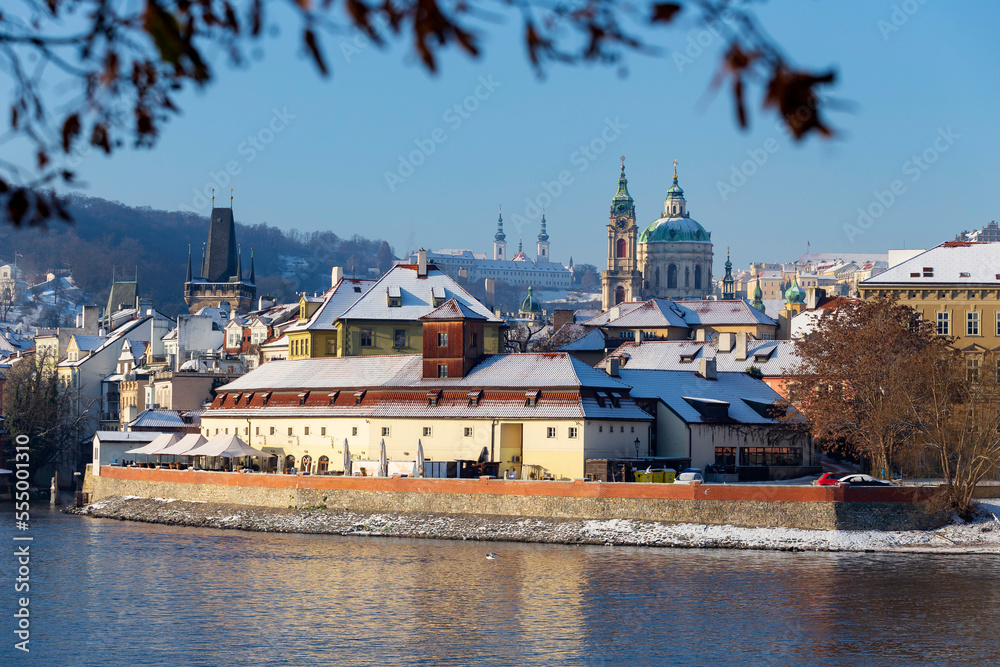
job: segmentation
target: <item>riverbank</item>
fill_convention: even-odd
[[[476,515],[446,515],[394,512],[361,512],[323,507],[279,508],[115,495],[81,508],[68,508],[64,511],[83,516],[174,525],[265,532],[349,535],[466,540],[686,548],[711,548],[813,551],[953,553],[1000,554],[1000,500],[980,503],[980,516],[972,523],[954,522],[935,531],[813,530],[790,528],[751,528],[728,525],[710,525],[614,519],[610,520],[547,519]]]

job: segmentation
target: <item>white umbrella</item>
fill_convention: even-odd
[[[379,464],[379,477],[388,477],[388,462],[384,437],[381,441]]]
[[[164,449],[161,453],[165,455],[183,456],[188,456],[190,451],[203,445],[208,442],[201,434],[195,433],[188,433],[174,444]]]
[[[160,439],[173,434],[159,434],[158,436],[148,443],[142,446],[128,450],[124,453],[129,454],[145,454],[148,462],[148,456],[154,453],[155,450],[160,448],[164,440]]]
[[[219,456],[227,458],[236,458],[248,456],[259,457],[270,457],[271,454],[255,449],[233,434],[219,434],[200,446],[185,453],[189,456]]]
[[[416,469],[416,475],[421,478],[425,476],[425,464],[424,453],[421,440],[418,437]]]
[[[344,476],[351,476],[353,471],[352,470],[353,467],[350,452],[348,440],[345,437],[344,448]]]

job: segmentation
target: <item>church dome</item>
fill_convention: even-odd
[[[520,304],[519,313],[533,313],[542,314],[542,308],[540,302],[533,295],[533,290],[532,286],[529,286],[527,294]]]
[[[638,243],[673,242],[684,242],[707,243],[711,242],[711,234],[703,228],[701,224],[689,217],[663,217],[649,224],[639,236]]]
[[[797,274],[793,279],[792,285],[785,291],[784,296],[787,303],[794,304],[805,303],[806,294],[797,283]]]

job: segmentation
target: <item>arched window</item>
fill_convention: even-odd
[[[690,269],[689,267],[685,267],[685,288],[689,288],[690,286]]]
[[[668,267],[667,276],[667,288],[672,289],[677,288],[677,266],[671,263]]]
[[[287,455],[285,458],[285,462],[284,469],[286,473],[292,473],[295,469],[295,460],[296,460],[294,455]]]
[[[320,457],[317,468],[317,472],[327,472],[329,469],[329,458],[325,455]]]
[[[702,289],[702,269],[700,265],[695,267],[695,288],[699,290]]]
[[[627,241],[623,238],[619,238],[616,243],[616,257],[621,258],[627,257]]]
[[[623,286],[620,285],[615,288],[615,306],[625,301],[625,290]]]
[[[660,285],[660,270],[658,266],[655,271],[655,280],[654,284],[657,289]]]
[[[311,456],[307,455],[301,459],[301,471],[305,472],[309,472],[311,469],[312,460]]]

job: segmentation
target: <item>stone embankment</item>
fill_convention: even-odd
[[[283,508],[263,507],[169,499],[112,496],[80,508],[70,508],[64,511],[94,517],[172,525],[269,532],[438,539],[662,547],[760,549],[794,551],[859,551],[959,553],[1000,553],[1000,504],[985,504],[979,521],[971,524],[954,523],[936,531],[812,530],[789,528],[757,528],[619,519],[593,520],[498,516],[391,512],[363,512],[320,506]]]

